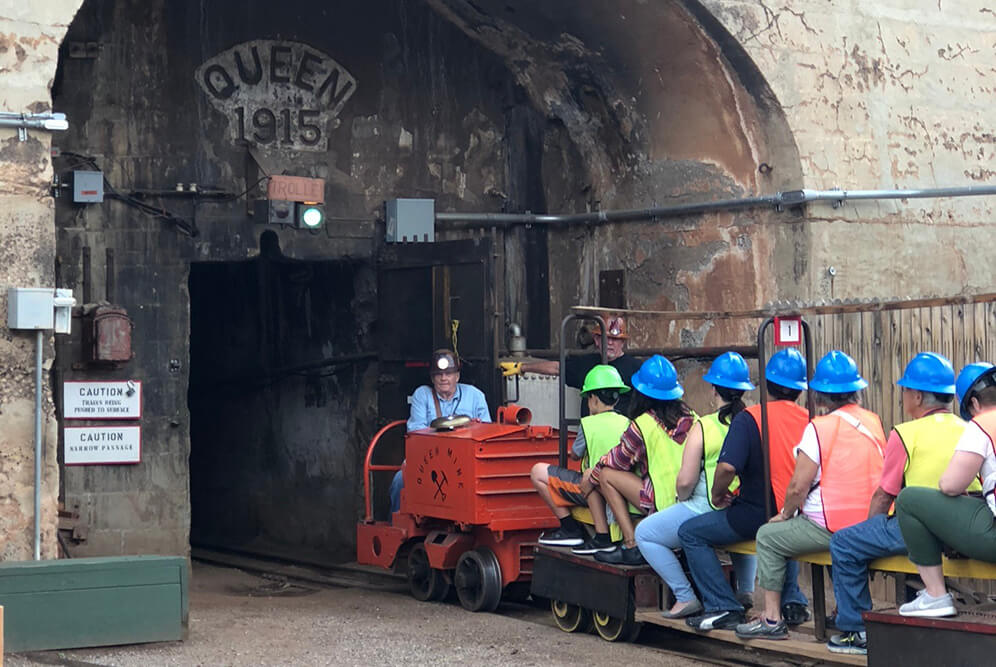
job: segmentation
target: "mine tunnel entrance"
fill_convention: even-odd
[[[374,289],[364,276],[369,265],[352,261],[298,261],[265,254],[248,262],[192,263],[189,278],[191,320],[189,406],[191,419],[190,438],[191,545],[320,563],[353,559],[356,499],[361,492],[357,473],[361,446],[356,432],[359,415],[375,410],[373,391],[363,392],[364,377],[374,366],[373,354],[364,348],[363,291]]]

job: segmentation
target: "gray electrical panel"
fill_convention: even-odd
[[[433,199],[394,199],[386,201],[386,242],[434,242],[434,224],[435,216]]]
[[[99,171],[89,171],[77,170],[73,172],[73,201],[77,203],[99,203],[103,201],[104,190],[103,189],[103,174]]]

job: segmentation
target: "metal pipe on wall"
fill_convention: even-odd
[[[40,516],[41,508],[41,472],[42,450],[42,392],[43,344],[44,331],[39,329],[36,334],[35,387],[35,422],[34,455],[34,560],[41,560],[40,548],[41,540]]]
[[[521,224],[552,225],[589,224],[615,222],[628,222],[720,211],[726,211],[766,207],[778,209],[799,206],[812,202],[830,201],[836,206],[850,200],[875,200],[979,196],[996,195],[996,186],[964,186],[905,190],[815,190],[803,189],[781,192],[771,195],[639,209],[612,211],[601,211],[577,214],[532,214],[436,212],[435,221],[481,225],[517,225]]]

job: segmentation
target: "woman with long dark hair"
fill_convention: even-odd
[[[581,487],[587,494],[596,488],[611,508],[623,536],[622,547],[609,552],[597,553],[595,557],[598,561],[634,565],[645,562],[637,546],[630,512],[649,514],[674,503],[674,488],[681,462],[682,446],[694,421],[694,414],[681,399],[684,392],[678,380],[674,366],[662,356],[654,355],[643,364],[631,381],[634,393],[630,408],[631,423],[618,444],[586,473]]]
[[[676,503],[644,519],[636,528],[635,537],[642,554],[674,594],[676,603],[662,614],[667,618],[682,618],[701,613],[704,608],[696,596],[673,550],[681,547],[678,530],[686,520],[718,508],[712,505],[710,493],[720,452],[732,419],[746,408],[743,399],[744,392],[755,389],[749,378],[749,369],[743,357],[735,352],[726,352],[714,361],[703,379],[713,386],[713,404],[719,409],[696,420],[684,444],[681,465],[676,482]],[[753,556],[734,558],[740,596],[752,595],[756,563]],[[734,482],[731,491],[738,485]]]

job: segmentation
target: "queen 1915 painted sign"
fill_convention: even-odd
[[[328,132],[338,124],[337,117],[344,104],[355,92],[356,82],[352,75],[328,55],[302,43],[285,41],[255,40],[237,45],[204,62],[196,71],[196,80],[213,106],[228,117],[232,140],[278,149],[325,151],[328,145]]]

